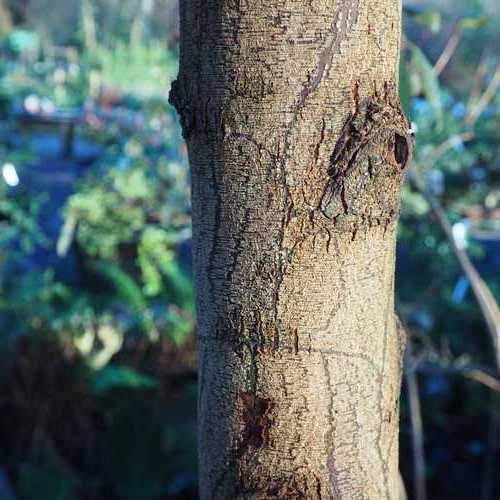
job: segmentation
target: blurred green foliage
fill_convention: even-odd
[[[500,102],[496,85],[498,58],[488,52],[494,42],[491,27],[499,25],[499,17],[486,16],[480,5],[465,11],[454,2],[448,6],[441,4],[436,7],[446,14],[409,9],[406,14],[406,35],[404,40],[400,76],[401,99],[415,131],[415,146],[413,167],[424,180],[426,189],[439,201],[456,232],[456,238],[465,248],[498,301],[500,297],[500,151],[497,131],[500,125]],[[423,368],[418,372],[423,417],[427,488],[429,498],[472,498],[486,485],[485,462],[498,463],[498,445],[487,432],[490,425],[490,413],[497,403],[495,396],[479,385],[460,378],[455,369],[469,365],[483,367],[496,373],[493,348],[482,315],[449,243],[423,195],[408,181],[403,188],[401,221],[399,227],[398,262],[396,275],[398,310],[411,330],[415,363]],[[413,489],[413,466],[408,457],[411,452],[410,410],[404,399],[402,409],[402,469],[409,492]],[[500,494],[498,481],[492,480],[492,499]],[[435,65],[445,53],[450,60],[437,70]],[[432,371],[432,367],[444,367],[443,371]]]
[[[170,83],[177,71],[177,57],[158,39],[147,36],[142,12],[129,19],[129,29],[102,33],[94,16],[104,7],[95,2],[81,2],[79,45],[60,48],[47,42],[46,33],[12,30],[0,43],[0,114],[6,118],[0,126],[2,162],[14,164],[22,182],[15,190],[0,180],[0,324],[5,333],[0,340],[0,357],[10,360],[0,370],[1,407],[0,430],[0,469],[5,468],[18,498],[28,500],[127,499],[194,498],[195,462],[195,405],[194,304],[187,250],[190,240],[189,180],[184,150],[174,113],[167,101]],[[41,225],[51,201],[49,194],[23,187],[32,174],[32,166],[51,163],[36,150],[37,127],[23,127],[22,117],[28,112],[44,114],[81,109],[86,119],[77,127],[76,142],[98,145],[99,157],[79,180],[74,176],[74,193],[69,196],[61,213],[64,220],[57,240],[48,238]],[[37,260],[40,252],[49,252],[78,269],[77,282],[49,265],[41,268],[26,265]],[[11,421],[20,421],[19,431],[13,432]],[[182,379],[182,392],[175,388]]]

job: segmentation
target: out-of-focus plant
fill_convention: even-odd
[[[93,343],[87,354],[91,364],[100,364],[117,352],[100,337],[100,331],[114,331],[119,338],[137,329],[147,333],[151,339],[162,337],[181,344],[193,330],[192,284],[178,262],[177,249],[179,242],[189,236],[189,208],[186,169],[179,162],[180,141],[166,97],[170,81],[175,71],[175,61],[159,42],[144,43],[137,37],[131,46],[117,42],[111,50],[97,44],[93,53],[86,52],[81,59],[72,49],[45,48],[38,62],[27,65],[14,58],[5,71],[0,71],[0,92],[5,112],[47,113],[87,103],[86,132],[89,140],[103,145],[100,162],[68,203],[65,223],[58,246],[59,255],[66,255],[74,237],[85,273],[94,278],[88,280],[89,287],[78,290],[60,283],[51,269],[41,272],[25,272],[23,279],[10,282],[4,266],[1,275],[5,286],[2,292],[4,309],[20,320],[19,326],[29,319],[28,330],[42,328],[62,332],[73,332],[76,337],[89,338],[89,332],[95,331]],[[43,237],[36,223],[37,198],[24,197],[31,206],[21,209],[19,194],[12,198],[1,195],[0,211],[9,224],[3,223],[2,248],[12,250],[6,245],[13,240],[26,255],[29,245],[40,244]],[[109,315],[112,319],[109,327],[89,328]],[[106,93],[111,87],[118,100],[107,101]],[[93,84],[97,101],[89,105]],[[149,80],[145,76],[149,70],[159,73]],[[5,127],[6,144],[10,141],[7,121]],[[25,310],[31,303],[34,313]],[[18,43],[11,46],[25,51]],[[143,99],[146,94],[157,95]],[[145,83],[141,90],[136,86]]]
[[[411,118],[415,129],[415,162],[420,165],[421,172],[429,189],[441,200],[452,223],[459,222],[473,206],[492,211],[497,205],[494,185],[498,185],[498,148],[495,131],[500,123],[500,116],[494,95],[490,95],[487,103],[481,102],[495,83],[497,73],[494,66],[484,70],[482,78],[487,81],[479,84],[486,90],[473,99],[474,87],[479,83],[471,80],[470,99],[453,89],[444,87],[439,80],[438,62],[432,63],[422,50],[406,39],[401,66],[401,98],[406,111]],[[436,227],[421,217],[429,212],[429,207],[423,196],[406,184],[403,191],[402,221],[400,231],[404,252],[408,252],[434,270],[436,279],[452,284],[459,268],[451,263],[451,250]],[[433,30],[437,27],[439,14],[430,12],[409,10],[409,15],[418,22]],[[476,18],[466,18],[457,22],[458,33],[481,29],[487,23],[483,15]],[[408,296],[415,293],[418,288],[414,282],[408,285]],[[456,51],[458,43],[453,41],[452,50],[447,43],[443,50]],[[435,306],[444,310],[441,302]],[[415,276],[417,281],[424,276]],[[455,30],[450,37],[457,36]],[[451,289],[447,300],[451,300]],[[405,294],[403,284],[400,290]]]
[[[134,315],[139,317],[143,328],[153,337],[165,330],[174,342],[181,342],[192,329],[193,298],[191,284],[177,260],[177,248],[180,242],[189,235],[188,195],[186,170],[175,162],[160,161],[150,165],[147,161],[136,160],[130,166],[105,168],[87,179],[78,192],[70,198],[66,211],[66,223],[59,242],[59,253],[64,254],[74,237],[81,255],[87,262],[89,270],[96,273],[113,286],[117,297],[129,306]],[[167,307],[159,307],[163,302]]]
[[[195,481],[194,411],[196,358],[193,346],[194,314],[192,283],[179,246],[189,249],[190,212],[187,168],[175,117],[166,97],[176,70],[176,57],[148,30],[148,20],[137,17],[132,28],[120,24],[120,38],[94,21],[94,14],[109,8],[110,2],[86,1],[87,18],[82,20],[82,32],[73,36],[74,47],[53,47],[44,32],[10,31],[0,43],[0,327],[0,407],[1,474],[5,471],[18,498],[103,499],[149,499],[193,493]],[[49,185],[52,162],[66,174],[75,192],[66,202],[63,228],[58,242],[47,239],[44,216],[59,225],[59,216],[42,205],[52,200],[37,189],[40,178]],[[59,139],[35,120],[57,115],[76,116],[74,157],[46,158],[38,147],[44,137]],[[99,150],[99,157],[90,168],[87,157],[76,157],[81,144]],[[137,2],[115,2],[113,12],[122,14]]]
[[[138,9],[132,19],[129,32],[111,40],[107,39],[108,33],[99,35],[98,23],[96,21],[97,6],[89,0],[82,2],[81,17],[81,35],[84,49],[83,54],[83,62],[90,70],[90,96],[102,100],[107,104],[117,97],[116,93],[131,94],[137,97],[167,96],[172,82],[177,72],[177,59],[173,53],[166,49],[163,41],[145,36],[145,13]]]
[[[413,124],[416,144],[414,161],[403,189],[402,215],[399,230],[397,286],[400,314],[411,327],[413,343],[407,369],[411,372],[417,368],[428,385],[418,390],[415,373],[407,377],[410,402],[403,410],[403,421],[409,410],[413,429],[415,460],[414,487],[416,500],[425,499],[426,479],[431,483],[439,464],[428,441],[430,433],[422,435],[420,405],[424,414],[424,425],[443,430],[448,409],[443,399],[452,396],[451,383],[457,383],[451,378],[434,376],[424,371],[423,365],[447,367],[448,373],[468,377],[474,365],[490,366],[498,374],[498,351],[498,308],[494,296],[500,298],[497,276],[499,271],[498,257],[500,236],[498,193],[499,175],[497,130],[500,123],[500,111],[497,91],[500,85],[500,69],[493,55],[477,59],[474,78],[463,78],[464,65],[459,62],[462,74],[452,68],[462,55],[462,41],[473,36],[478,40],[489,20],[477,9],[477,17],[456,20],[444,40],[439,36],[444,19],[438,13],[407,9],[409,21],[427,29],[425,44],[405,40],[400,74],[401,101]],[[489,402],[480,391],[468,387],[467,401],[455,412],[488,415]],[[480,370],[477,380],[498,391],[497,379]],[[484,479],[483,498],[493,498],[487,491],[493,483]],[[429,387],[432,382],[441,383],[439,398]],[[489,455],[486,438],[478,455]],[[451,450],[446,450],[448,462],[453,462]],[[424,397],[424,403],[415,405],[415,398]],[[436,38],[442,45],[441,53],[436,48]],[[424,467],[424,451],[429,460]],[[470,59],[466,65],[471,73]],[[492,476],[486,469],[484,477]],[[448,73],[461,78],[449,78]]]
[[[2,99],[10,103],[11,108],[19,111],[42,112],[49,113],[54,111],[56,107],[68,108],[82,106],[86,100],[88,84],[88,74],[82,66],[75,61],[76,57],[74,51],[70,49],[64,49],[62,56],[57,59],[53,58],[41,57],[29,64],[24,64],[14,61],[9,63],[2,75],[0,71],[0,92]]]
[[[21,198],[13,198],[8,195],[8,191],[2,179],[0,179],[0,258],[11,260],[21,253],[28,254],[32,251],[35,244],[42,244],[46,243],[46,238],[40,230],[36,221],[36,217],[39,210],[40,206],[45,201],[43,195],[33,198],[29,198],[25,196]],[[11,164],[3,164],[4,167]]]
[[[153,41],[146,43],[132,44],[128,42],[115,42],[112,47],[97,46],[94,51],[88,53],[85,61],[92,69],[92,91],[97,88],[106,97],[106,93],[128,93],[138,96],[153,96],[159,92],[164,96],[168,95],[171,83],[177,73],[177,60],[165,48],[161,41]]]

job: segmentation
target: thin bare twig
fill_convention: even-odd
[[[405,367],[404,374],[405,378],[409,404],[413,454],[414,479],[415,487],[414,496],[415,500],[426,500],[426,480],[423,425],[416,367],[417,365],[413,357],[411,341],[407,331],[401,320],[397,317],[397,326],[401,333],[400,335],[409,339],[405,354]]]
[[[493,390],[493,391],[500,392],[500,380],[496,378],[481,370],[461,370],[466,378],[469,378]]]
[[[477,121],[480,116],[488,105],[494,98],[500,85],[500,63],[496,69],[494,74],[487,87],[483,93],[479,98],[475,104],[471,106],[465,118],[466,125],[470,127],[474,125]]]
[[[426,189],[425,185],[419,173],[417,165],[410,174],[410,178],[414,186],[424,197],[429,204],[438,222],[446,236],[458,261],[471,285],[474,294],[482,312],[490,335],[494,350],[497,369],[500,369],[500,310],[496,301],[488,286],[481,277],[472,263],[466,252],[458,246],[453,235],[452,228],[447,216],[436,197]]]
[[[483,84],[488,72],[489,62],[491,60],[491,56],[490,51],[486,48],[481,56],[477,69],[475,73],[469,96],[466,107],[467,111],[471,109],[474,103],[477,102],[482,92]]]
[[[461,40],[463,30],[460,24],[456,23],[452,31],[451,35],[442,53],[435,64],[434,69],[437,75],[440,75],[450,61],[456,50]]]
[[[494,374],[480,366],[472,365],[467,365],[463,366],[447,363],[449,362],[442,363],[430,360],[413,358],[415,368],[418,372],[425,373],[439,373],[460,376],[474,381],[496,392],[500,392],[500,373]]]
[[[405,377],[409,401],[410,417],[412,429],[413,455],[415,483],[415,500],[426,500],[426,487],[425,464],[423,426],[417,376],[414,368],[408,367],[405,371]]]
[[[456,145],[459,144],[471,141],[474,137],[474,134],[471,132],[464,132],[464,133],[451,136],[445,141],[433,150],[424,160],[419,167],[420,172],[424,172],[431,167],[447,153],[451,149]]]

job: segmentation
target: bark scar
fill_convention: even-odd
[[[371,225],[387,224],[396,218],[399,208],[399,185],[404,178],[403,173],[410,160],[413,146],[409,123],[401,109],[395,83],[386,82],[382,96],[377,93],[362,100],[359,96],[359,86],[356,84],[353,90],[354,111],[349,114],[337,140],[328,167],[326,184],[319,203],[320,212],[329,220],[336,221],[341,217],[348,220],[348,225],[354,232],[359,222],[367,222]]]
[[[298,111],[303,108],[308,97],[315,92],[325,77],[327,77],[332,63],[333,56],[340,51],[341,45],[357,24],[359,15],[359,0],[343,0],[334,17],[330,32],[327,38],[327,41],[320,53],[318,62],[313,71],[312,76],[302,89],[297,107]]]
[[[244,423],[244,428],[242,432],[242,439],[239,448],[238,455],[242,456],[249,447],[259,449],[268,446],[269,442],[269,431],[273,423],[272,411],[274,406],[273,400],[261,398],[250,392],[244,392],[239,395],[240,404],[242,411],[242,420]]]

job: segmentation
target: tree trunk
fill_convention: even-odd
[[[393,311],[395,244],[400,189],[411,148],[408,123],[400,108],[397,92],[401,11],[400,0],[181,0],[181,59],[179,76],[170,96],[180,115],[192,170],[193,236],[200,352],[199,407],[200,497],[204,499],[397,499],[399,494],[398,459],[398,417],[402,340],[398,337]]]

